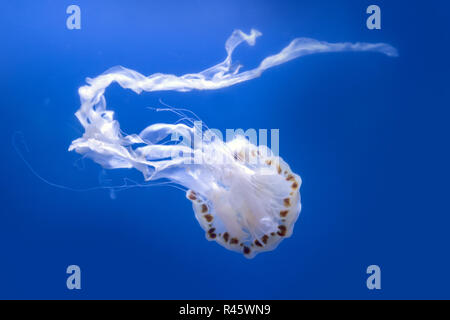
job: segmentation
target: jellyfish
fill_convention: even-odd
[[[220,89],[259,77],[265,70],[305,55],[324,52],[357,51],[373,51],[396,57],[397,50],[386,43],[331,43],[305,38],[297,38],[278,53],[264,59],[257,68],[240,72],[242,66],[232,62],[232,52],[242,42],[253,45],[262,32],[252,29],[249,35],[236,29],[225,43],[227,55],[224,61],[203,71],[179,76],[168,74],[156,73],[147,77],[133,70],[119,66],[112,68],[95,78],[86,78],[88,84],[79,88],[81,107],[75,114],[85,131],[81,137],[73,141],[69,149],[90,158],[106,169],[133,168],[140,171],[147,182],[166,179],[182,187],[186,192],[186,197],[192,204],[194,213],[208,240],[217,242],[227,249],[241,253],[248,258],[252,258],[259,253],[275,249],[282,240],[291,236],[301,210],[300,191],[302,180],[279,155],[273,153],[271,149],[263,145],[258,146],[242,136],[237,136],[229,142],[212,137],[199,144],[185,143],[195,140],[198,135],[194,122],[190,120],[174,123],[153,123],[137,134],[126,134],[121,131],[119,122],[114,118],[114,111],[107,109],[104,94],[107,87],[114,82],[137,93],[169,90],[180,91]],[[179,137],[179,143],[168,144],[163,141],[170,136]]]

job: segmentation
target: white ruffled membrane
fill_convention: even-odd
[[[368,51],[378,52],[392,57],[397,55],[396,49],[386,43],[331,43],[305,38],[297,38],[277,54],[265,58],[256,68],[240,72],[241,66],[232,66],[232,55],[235,48],[243,42],[254,46],[257,37],[262,34],[256,30],[251,30],[250,35],[236,29],[225,43],[227,55],[224,61],[201,72],[178,76],[170,74],[155,73],[147,77],[135,71],[119,66],[112,68],[95,78],[87,80],[88,85],[79,88],[81,106],[76,115],[85,130],[83,136],[73,141],[69,149],[92,159],[106,169],[125,168],[134,168],[142,172],[146,181],[165,178],[187,189],[187,198],[192,201],[195,214],[208,239],[217,242],[228,249],[239,252],[250,258],[263,251],[274,250],[284,237],[289,237],[300,212],[300,177],[292,172],[287,164],[264,146],[257,147],[242,137],[226,142],[215,139],[205,141],[198,146],[188,146],[184,144],[162,144],[162,140],[173,134],[191,141],[196,130],[187,124],[151,124],[139,134],[123,135],[119,123],[114,117],[114,112],[106,109],[105,89],[114,82],[135,92],[209,90],[224,88],[259,77],[265,70],[302,56],[323,52]],[[185,160],[191,158],[208,160],[190,162]]]

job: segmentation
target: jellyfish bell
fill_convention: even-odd
[[[275,249],[283,239],[291,236],[293,228],[301,210],[300,195],[301,178],[292,172],[288,164],[279,157],[274,156],[270,150],[264,146],[257,147],[241,136],[227,143],[224,149],[228,154],[227,163],[218,163],[211,168],[215,183],[209,188],[199,191],[194,188],[188,190],[186,196],[192,203],[196,218],[206,233],[206,238],[211,241],[215,241],[229,250],[240,252],[247,258],[252,258],[258,253]]]
[[[134,157],[147,166],[151,167],[147,180],[168,179],[187,189],[186,196],[192,203],[195,216],[205,233],[208,240],[217,242],[229,250],[240,252],[250,259],[260,252],[272,250],[285,238],[290,237],[301,209],[300,194],[301,178],[290,169],[289,165],[264,145],[256,146],[240,134],[227,143],[219,139],[205,140],[199,145],[186,146],[181,144],[167,145],[158,145],[166,136],[175,134],[187,141],[194,141],[195,129],[183,124],[172,125],[159,123],[151,126],[143,131],[140,136],[143,141],[150,141],[154,144],[138,148],[134,152]],[[181,150],[182,156],[165,159],[170,155],[178,155]]]

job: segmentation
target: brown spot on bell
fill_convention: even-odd
[[[284,211],[280,211],[280,216],[284,218],[285,217],[288,215],[289,211],[287,210],[282,210]]]
[[[276,233],[280,236],[285,236],[287,231],[287,230],[286,226],[282,225],[279,225],[278,227],[279,231]]]
[[[257,240],[255,240],[254,243],[256,246],[261,247],[262,247],[262,244]]]
[[[291,206],[290,198],[286,198],[283,200],[284,202],[285,207],[287,207]]]
[[[197,199],[196,196],[195,192],[191,191],[188,196],[189,199],[193,201]]]

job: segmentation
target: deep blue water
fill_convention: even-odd
[[[119,1],[40,1],[4,1],[0,15],[1,51],[1,92],[0,125],[3,141],[1,149],[0,274],[0,298],[136,298],[171,299],[430,298],[449,298],[450,238],[448,147],[449,96],[448,27],[450,7],[447,2],[375,1],[382,9],[382,30],[367,30],[365,10],[373,1]],[[57,184],[81,189],[106,184],[105,179],[142,178],[134,171],[105,172],[94,163],[66,150],[83,131],[73,113],[79,108],[78,87],[113,66],[122,65],[148,75],[157,72],[180,74],[201,71],[225,58],[224,42],[236,27],[246,32],[255,27],[263,33],[253,48],[242,44],[234,55],[247,68],[255,67],[263,57],[278,52],[295,37],[309,37],[332,42],[347,41],[386,42],[400,50],[398,59],[375,53],[332,53],[307,56],[271,69],[255,80],[217,91],[178,93],[146,93],[138,95],[114,85],[105,93],[110,107],[115,110],[124,130],[135,133],[150,123],[178,120],[173,115],[154,113],[144,107],[159,105],[159,99],[173,106],[191,109],[211,128],[280,128],[280,155],[304,181],[301,189],[303,208],[292,237],[282,242],[274,252],[262,253],[251,261],[206,240],[182,191],[169,187],[140,188],[119,192],[114,201],[106,190],[77,192],[56,188],[37,178],[14,149],[14,144],[39,176]],[[66,289],[66,266],[78,264],[82,271],[82,291]],[[66,29],[66,7],[74,3],[81,7],[82,30]],[[366,289],[366,267],[372,264],[381,266],[381,291]]]

